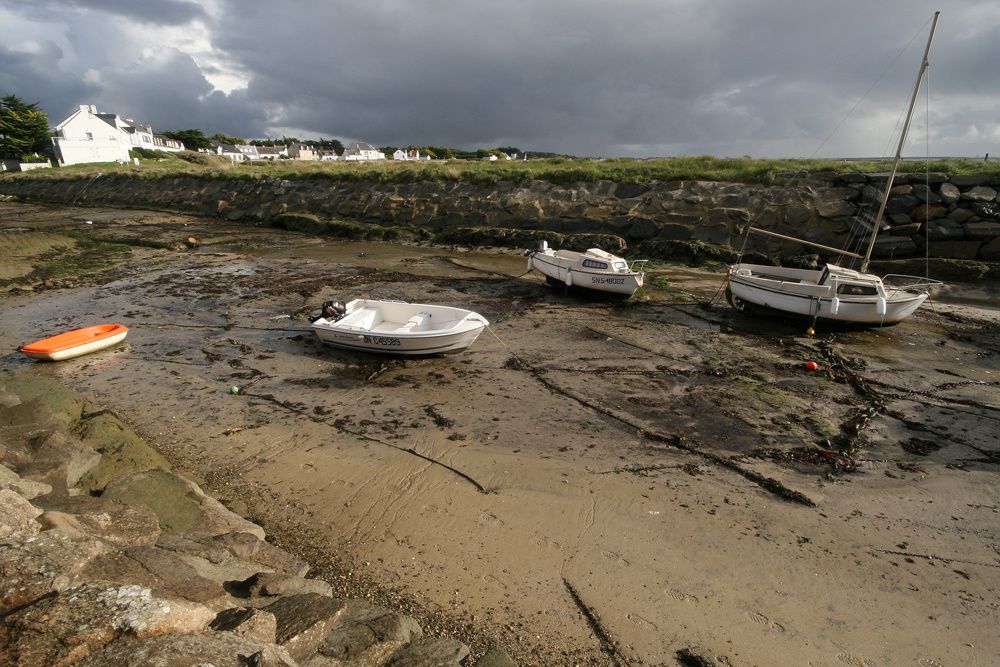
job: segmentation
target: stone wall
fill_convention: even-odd
[[[283,214],[308,213],[320,219],[347,219],[370,224],[436,231],[459,228],[487,228],[577,234],[614,234],[633,247],[643,241],[701,243],[739,248],[746,224],[837,247],[868,234],[868,227],[856,218],[874,215],[886,175],[857,174],[814,176],[789,187],[698,181],[679,181],[638,184],[603,181],[565,186],[541,181],[509,182],[487,185],[448,181],[427,181],[408,183],[342,182],[319,178],[293,180],[180,177],[144,178],[138,175],[116,174],[90,179],[0,177],[0,193],[28,200],[85,205],[106,205],[161,209],[220,217],[235,221],[269,225]],[[1000,261],[1000,177],[986,175],[946,176],[897,177],[873,255],[883,258],[923,257],[926,238],[933,257]],[[748,249],[770,255],[803,254],[803,246],[778,239],[753,235]]]

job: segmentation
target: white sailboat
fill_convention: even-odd
[[[752,227],[748,231],[795,241],[827,251],[862,260],[858,271],[828,263],[820,270],[806,270],[744,263],[740,262],[729,267],[726,295],[731,305],[741,310],[749,304],[794,315],[853,324],[881,326],[896,324],[913,314],[940,282],[920,277],[893,275],[881,277],[867,272],[872,253],[900,161],[917,95],[928,64],[928,57],[940,12],[935,12],[927,42],[894,159],[864,255],[846,251]]]

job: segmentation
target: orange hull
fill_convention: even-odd
[[[72,358],[102,349],[118,343],[126,337],[128,330],[123,324],[101,324],[74,330],[46,338],[23,346],[20,351],[29,357],[35,359],[55,361]]]

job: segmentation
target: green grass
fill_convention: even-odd
[[[487,184],[509,181],[540,180],[562,185],[583,182],[608,181],[644,184],[654,181],[698,180],[763,184],[782,183],[800,172],[821,176],[839,173],[874,173],[888,171],[890,161],[780,160],[699,156],[647,159],[577,159],[559,158],[543,160],[488,162],[469,160],[414,162],[309,162],[282,160],[269,163],[230,163],[224,158],[198,154],[168,154],[162,159],[140,159],[140,166],[110,163],[82,165],[4,175],[0,178],[35,179],[73,179],[88,178],[99,172],[103,174],[120,174],[143,178],[161,178],[187,176],[218,179],[253,180],[269,178],[398,183],[441,180]],[[925,161],[905,161],[900,166],[901,173],[923,173],[926,169],[951,176],[970,173],[988,173],[1000,176],[1000,161],[990,162],[968,159]]]

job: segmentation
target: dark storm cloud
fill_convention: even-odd
[[[205,11],[198,3],[181,0],[32,0],[37,11],[45,11],[58,12],[66,8],[85,10],[95,10],[125,17],[147,23],[163,25],[184,25],[195,19],[206,17]]]
[[[230,0],[223,5],[226,30],[216,33],[216,43],[250,72],[249,97],[281,104],[281,125],[325,134],[360,136],[382,144],[431,143],[481,145],[508,143],[579,154],[647,154],[673,148],[724,154],[759,153],[779,144],[783,154],[833,153],[857,139],[850,137],[824,146],[822,142],[888,63],[893,63],[879,87],[855,112],[857,123],[903,103],[915,75],[933,7],[926,1],[884,3],[852,2],[657,2],[638,0],[620,3],[566,2],[451,3],[429,2],[328,3],[317,0],[297,3],[295,13],[263,2],[248,8],[245,3]],[[996,39],[983,33],[961,48],[979,55],[966,61],[942,59],[943,91],[966,88],[972,66],[996,74],[986,63],[1000,60]],[[265,49],[243,38],[267,25],[268,42],[282,47]],[[949,32],[942,29],[937,49],[955,47],[943,43]],[[956,16],[949,35],[956,36],[961,18]]]
[[[211,134],[225,130],[229,127],[240,127],[255,130],[252,134],[263,134],[267,119],[258,105],[252,104],[239,92],[229,96],[216,92],[190,56],[174,51],[169,51],[148,62],[144,61],[138,66],[110,72],[102,78],[101,107],[152,125],[156,130],[176,130],[194,128],[202,128]]]
[[[768,156],[879,154],[912,84],[934,6],[931,0],[843,1],[838,3],[783,0],[623,0],[615,4],[590,0],[511,0],[504,2],[433,0],[302,0],[292,3],[234,0],[141,3],[122,0],[44,0],[31,6],[0,0],[0,7],[61,26],[73,53],[43,66],[26,61],[9,37],[0,40],[18,62],[0,62],[0,83],[65,99],[89,93],[92,100],[166,127],[203,127],[206,131],[255,136],[287,130],[311,135],[366,139],[379,145],[433,144],[468,147],[510,145],[582,155],[643,155],[693,153]],[[932,55],[931,84],[940,101],[932,131],[939,153],[982,155],[1000,138],[997,109],[1000,104],[1000,10],[993,3],[958,0],[946,8]],[[112,27],[81,8],[102,10],[99,14],[167,24],[196,26],[210,36],[209,55],[175,52],[147,31],[134,40],[124,18]],[[212,90],[208,80],[226,72],[238,71],[247,85],[228,95]],[[881,73],[881,81],[845,122],[845,115]],[[87,68],[98,74],[79,83]]]
[[[80,76],[60,71],[58,65],[63,56],[62,50],[52,41],[41,43],[38,49],[31,52],[15,51],[7,48],[0,44],[0,95],[15,94],[23,100],[30,103],[39,103],[44,110],[68,110],[79,104],[81,99],[85,99],[96,92],[96,88],[92,85],[82,82]],[[59,119],[51,119],[53,126]]]

